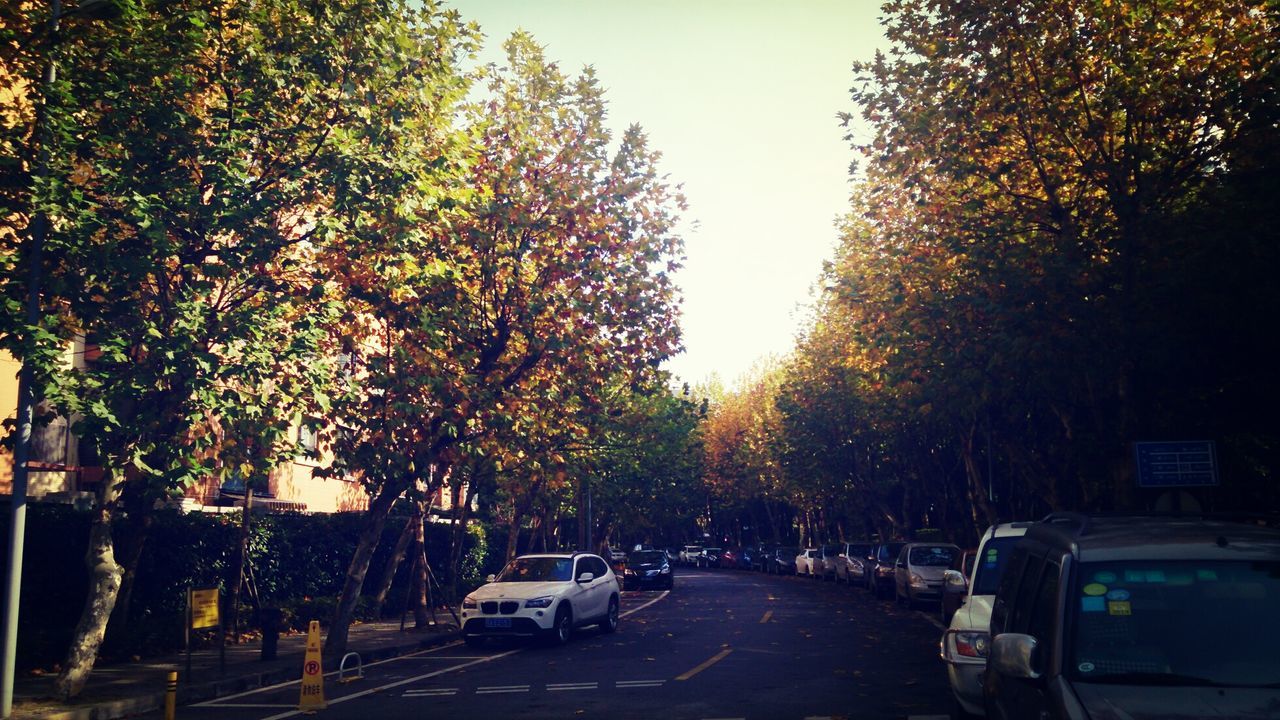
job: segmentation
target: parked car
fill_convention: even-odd
[[[814,577],[814,562],[820,552],[818,548],[807,548],[797,553],[795,560],[795,574]]]
[[[737,569],[741,550],[734,548],[727,548],[721,552],[717,566],[721,568],[730,569]]]
[[[601,556],[586,553],[522,555],[508,563],[499,574],[489,576],[488,582],[465,597],[462,606],[463,638],[468,645],[475,646],[492,637],[535,636],[545,637],[554,644],[562,644],[568,641],[574,628],[595,624],[605,632],[613,632],[618,627],[620,606],[617,578]]]
[[[892,594],[894,585],[894,564],[901,550],[905,543],[900,541],[881,542],[874,546],[872,554],[868,558],[868,564],[866,576],[867,588],[878,598],[888,597]]]
[[[738,556],[737,569],[748,570],[752,569],[756,559],[760,555],[761,551],[758,547],[743,547]]]
[[[1015,547],[993,602],[990,630],[992,639],[982,695],[988,716],[1001,720],[1011,718],[1275,718],[1280,707],[1280,632],[1280,528],[1193,517],[1092,517],[1057,513],[1029,528]]]
[[[968,583],[971,576],[977,554],[977,548],[963,550],[958,559],[952,563],[951,572],[944,572],[942,594],[940,602],[940,621],[944,624],[949,623],[955,612],[964,602],[968,592]]]
[[[701,545],[686,545],[680,550],[679,557],[680,562],[686,565],[696,565],[698,557],[703,549]]]
[[[860,585],[866,582],[866,576],[867,556],[871,554],[872,544],[867,542],[854,542],[843,544],[836,560],[836,579],[851,585]]]
[[[761,546],[751,558],[751,569],[763,572],[769,572],[777,546],[765,544]]]
[[[982,677],[985,670],[990,642],[989,629],[991,606],[1014,546],[1025,533],[1030,522],[996,524],[985,532],[980,540],[976,556],[981,559],[964,577],[955,571],[944,573],[944,599],[958,594],[965,599],[950,619],[950,624],[941,641],[941,655],[947,666],[948,679],[953,696],[952,717],[963,720],[983,715]],[[965,593],[946,592],[958,577]]]
[[[820,547],[812,562],[813,575],[821,580],[836,580],[836,568],[840,547],[836,545],[825,545]]]
[[[797,571],[796,560],[800,551],[794,547],[780,547],[775,549],[770,557],[767,572],[779,575],[794,575]]]
[[[695,566],[708,569],[718,567],[720,555],[724,551],[720,548],[703,548],[699,554],[695,559]]]
[[[629,554],[623,577],[624,581],[624,587],[628,589],[643,589],[647,588],[664,589],[673,589],[674,577],[675,573],[669,560],[664,552],[650,550],[634,552]]]
[[[909,543],[903,547],[895,564],[895,599],[899,604],[912,609],[923,601],[932,602],[940,601],[942,595],[943,573],[959,558],[961,551],[957,545],[934,543]]]

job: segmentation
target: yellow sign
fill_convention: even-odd
[[[301,685],[301,693],[298,707],[299,711],[313,711],[327,709],[327,704],[324,698],[321,656],[322,652],[319,623],[313,620],[309,625]]]
[[[219,588],[209,589],[189,589],[189,606],[191,613],[191,629],[218,627],[220,623],[219,610]]]

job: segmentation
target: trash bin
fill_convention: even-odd
[[[278,642],[282,617],[281,609],[275,608],[261,608],[260,613],[260,621],[262,633],[261,660],[266,661],[275,660],[277,656]]]

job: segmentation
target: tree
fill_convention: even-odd
[[[350,429],[337,439],[338,469],[358,469],[372,497],[368,524],[351,564],[325,647],[334,654],[345,647],[346,634],[382,522],[397,497],[414,489],[433,464],[458,461],[482,439],[518,421],[511,413],[543,413],[572,384],[588,395],[605,378],[620,372],[641,373],[675,350],[678,343],[671,272],[679,263],[682,244],[673,231],[682,202],[656,170],[657,159],[638,128],[628,129],[610,158],[602,92],[589,72],[570,80],[551,64],[528,36],[516,34],[507,43],[507,67],[485,69],[483,99],[467,108],[465,132],[475,143],[457,154],[465,178],[447,193],[448,201],[425,203],[419,216],[389,232],[383,227],[367,227],[359,249],[329,257],[329,265],[355,306],[342,333],[363,367],[337,409],[339,424]]]
[[[288,0],[220,3],[190,2],[125,4],[126,15],[108,29],[75,37],[58,48],[67,71],[47,95],[52,165],[48,180],[32,187],[26,166],[9,156],[6,187],[28,187],[27,193],[7,194],[0,215],[26,217],[38,206],[52,218],[43,299],[47,318],[41,329],[8,323],[3,336],[12,353],[36,366],[45,396],[60,413],[80,416],[75,432],[97,448],[108,476],[101,482],[89,556],[94,582],[57,688],[62,697],[77,695],[91,666],[120,583],[110,533],[122,488],[141,488],[143,497],[177,493],[211,473],[258,477],[297,451],[285,435],[294,414],[328,405],[324,387],[333,371],[321,352],[333,300],[315,261],[317,248],[333,240],[340,223],[367,221],[366,206],[339,203],[333,188],[347,181],[368,137],[407,121],[405,103],[369,101],[390,87],[433,87],[446,74],[456,23],[390,0],[355,0],[319,5]],[[79,333],[101,354],[84,372],[69,372],[50,351]],[[37,63],[25,47],[5,45],[5,72],[26,77]],[[30,123],[7,123],[3,147],[13,150],[30,131]],[[6,298],[20,297],[22,278],[6,273]]]

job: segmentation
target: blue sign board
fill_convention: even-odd
[[[1135,442],[1135,449],[1138,483],[1139,487],[1154,488],[1208,486],[1219,485],[1215,450],[1212,441],[1173,441],[1169,442]]]

